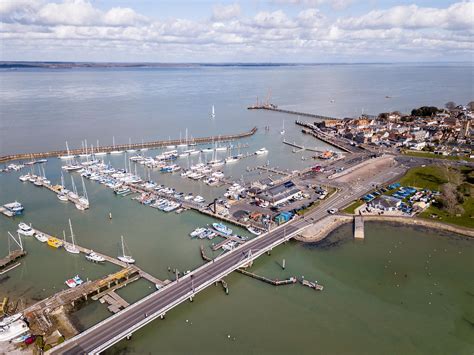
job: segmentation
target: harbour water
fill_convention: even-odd
[[[291,353],[379,353],[383,352],[468,354],[473,352],[473,285],[465,280],[472,280],[473,241],[432,231],[370,223],[366,225],[366,239],[362,243],[352,241],[350,227],[340,228],[321,244],[313,246],[293,242],[256,261],[252,271],[273,278],[304,275],[307,280],[317,280],[326,287],[320,294],[299,285],[274,287],[235,273],[226,278],[231,294],[227,297],[220,287],[212,287],[197,296],[194,302],[184,304],[170,312],[165,320],[155,322],[109,351],[139,353],[175,352],[186,353]],[[300,158],[308,153],[292,154],[292,148],[281,143],[280,130],[284,119],[287,140],[325,150],[328,146],[302,134],[293,122],[296,117],[277,113],[245,110],[246,106],[272,89],[272,101],[286,108],[338,116],[393,110],[406,110],[419,105],[441,105],[450,100],[465,103],[471,99],[472,67],[460,65],[355,65],[335,66],[260,68],[215,68],[115,70],[25,70],[0,72],[0,112],[0,154],[64,148],[65,141],[78,148],[84,138],[90,143],[111,144],[113,135],[117,143],[155,139],[184,138],[186,127],[192,136],[232,133],[259,126],[257,135],[231,144],[247,144],[240,153],[252,152],[264,146],[269,150],[268,155],[247,158],[224,168],[225,175],[246,181],[264,177],[256,171],[248,173],[246,168],[266,164],[292,170],[313,163]],[[202,264],[199,247],[202,241],[190,240],[188,233],[196,227],[213,222],[210,218],[191,212],[166,214],[141,205],[127,197],[118,197],[101,184],[85,181],[91,204],[90,210],[82,212],[69,203],[61,203],[52,192],[18,180],[19,173],[0,174],[0,202],[21,201],[25,207],[24,217],[12,219],[0,216],[0,255],[7,254],[7,231],[13,232],[20,221],[61,237],[71,217],[77,243],[112,256],[118,255],[120,235],[124,235],[131,253],[140,267],[161,279],[173,278],[167,267],[186,271]],[[50,248],[30,236],[24,239],[28,253],[21,266],[0,277],[0,295],[31,303],[66,287],[63,280],[78,274],[84,279],[100,277],[116,270],[116,266],[91,264],[81,256]],[[222,194],[225,188],[218,188],[137,166],[138,174],[181,191],[202,195],[209,201]],[[75,314],[75,320],[79,327],[87,327],[110,315],[105,307],[95,301]],[[138,281],[117,292],[131,303],[154,290],[154,285],[145,281]],[[45,165],[46,175],[54,183],[60,180],[60,159],[51,158]],[[114,167],[125,167],[124,155],[105,157]],[[212,104],[216,106],[216,120],[208,118]],[[81,191],[79,175],[74,174],[76,184]],[[157,155],[159,150],[149,150],[146,155]],[[186,167],[187,159],[179,159],[178,163]],[[285,271],[279,264],[286,259]],[[197,155],[188,164],[197,162]]]

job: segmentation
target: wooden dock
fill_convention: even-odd
[[[168,280],[162,281],[139,268],[138,266],[134,265],[130,265],[121,261],[114,257],[109,256],[100,252],[75,244],[79,251],[84,254],[87,254],[93,251],[98,255],[102,256],[106,261],[116,265],[124,269],[130,268],[135,270],[141,277],[151,282],[156,285],[165,285],[170,282]],[[47,233],[41,231],[37,229],[33,228],[36,233],[41,233],[49,237],[54,237]],[[64,245],[72,245],[71,243],[64,241],[63,242]]]
[[[13,264],[17,262],[17,260],[23,257],[27,254],[24,250],[19,249],[17,250],[12,251],[5,257],[0,259],[0,270],[2,270]]]
[[[267,166],[257,166],[257,169],[260,170],[273,173],[275,174],[284,175],[282,176],[287,176],[291,175],[291,172],[280,170],[279,169]]]
[[[225,239],[217,244],[212,246],[212,250],[215,251],[221,248],[222,248],[222,246],[230,242],[230,241],[234,241],[238,243],[238,244],[242,244],[245,242],[242,240],[234,236],[226,236],[216,231],[213,232],[216,232],[220,237],[225,238]]]
[[[2,206],[0,206],[0,213],[1,213],[8,217],[13,217],[15,214],[4,207]]]
[[[100,152],[104,152],[108,153],[114,150],[141,149],[146,148],[155,148],[164,147],[170,145],[178,145],[184,142],[179,139],[174,139],[172,140],[162,140],[142,143],[122,144],[111,146],[102,146],[96,149],[96,153]],[[50,151],[46,152],[28,153],[13,154],[0,157],[0,163],[15,160],[47,158],[48,157],[57,157],[69,154],[72,155],[84,154],[83,148],[79,149],[63,150]],[[223,135],[195,138],[189,141],[189,143],[198,144],[202,144],[214,142],[225,142],[247,137],[254,135],[257,131],[257,127],[253,127],[250,131],[231,135]]]
[[[295,143],[295,142],[292,143],[285,140],[283,140],[284,145],[285,144],[293,147],[299,149],[298,151],[294,151],[292,152],[297,153],[303,151],[309,151],[318,153],[322,153],[323,152],[322,150],[318,150],[315,148],[313,148],[305,147]]]

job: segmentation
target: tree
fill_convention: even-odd
[[[470,110],[474,110],[474,101],[472,101],[467,104],[467,105],[469,109]]]
[[[413,109],[411,113],[412,116],[429,117],[439,112],[439,109],[435,107],[432,107],[425,106],[415,109]]]
[[[455,102],[451,101],[450,101],[446,103],[445,106],[446,109],[451,110],[455,109],[457,105],[456,104]]]
[[[451,214],[455,214],[457,209],[458,204],[456,186],[451,183],[447,183],[442,185],[441,190],[441,194],[442,198],[441,202],[444,209]]]

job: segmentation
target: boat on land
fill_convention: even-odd
[[[63,246],[63,242],[59,239],[55,237],[49,237],[47,241],[47,244],[52,247],[55,248],[61,248],[59,247]]]
[[[223,234],[227,236],[230,236],[232,233],[232,229],[228,228],[227,226],[222,223],[213,223],[212,225],[214,229]]]
[[[105,258],[100,255],[99,255],[93,251],[90,251],[85,257],[86,259],[92,262],[96,262],[99,263],[105,262]]]
[[[126,255],[125,252],[125,245],[123,236],[121,236],[121,241],[122,255],[119,255],[118,258],[121,261],[128,264],[132,264],[136,262],[135,261],[130,255]]]
[[[36,233],[35,232],[30,226],[23,222],[20,222],[18,226],[17,233],[21,234],[25,236],[32,236]]]
[[[74,236],[72,226],[71,221],[69,218],[69,223],[70,231],[71,235],[70,235],[72,243],[68,243],[66,242],[64,247],[66,251],[72,254],[79,254],[80,252],[76,245],[75,244]]]
[[[41,233],[36,233],[35,236],[36,239],[41,242],[44,243],[48,241],[48,237],[45,234]]]

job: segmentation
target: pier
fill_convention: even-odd
[[[13,264],[15,264],[19,259],[23,257],[27,254],[25,250],[17,249],[19,250],[14,250],[9,252],[9,254],[5,257],[0,259],[0,271],[5,269]],[[10,267],[7,271],[11,269]],[[15,267],[14,265],[12,268]]]
[[[123,144],[112,146],[103,146],[96,148],[95,153],[104,152],[108,153],[115,150],[139,149],[148,148],[156,148],[165,147],[169,145],[178,145],[184,143],[183,140],[177,139],[171,140],[161,140],[141,143]],[[46,152],[28,153],[13,154],[0,157],[0,163],[14,160],[33,159],[37,159],[51,157],[57,157],[65,155],[78,155],[84,153],[84,148],[79,149],[63,150],[50,151]],[[224,135],[214,136],[195,138],[188,140],[188,144],[202,144],[216,142],[226,142],[251,136],[257,132],[257,127],[254,127],[249,131],[231,135]]]
[[[315,119],[326,120],[331,120],[338,119],[340,118],[336,118],[322,115],[302,112],[291,110],[281,109],[276,106],[277,105],[271,104],[264,104],[262,105],[257,105],[249,106],[248,109],[251,110],[265,110],[277,112],[294,115],[306,117],[310,117]]]
[[[364,225],[364,221],[362,216],[359,215],[354,217],[354,238],[357,239],[363,239],[365,238]]]
[[[303,151],[309,151],[319,153],[323,153],[323,151],[321,150],[317,150],[316,148],[312,148],[306,147],[299,145],[294,142],[292,143],[285,140],[283,140],[284,145],[285,144],[293,147],[299,149],[298,151],[294,151],[292,152],[297,153]]]
[[[217,244],[212,246],[212,250],[215,251],[221,248],[226,244],[231,241],[237,242],[238,244],[242,244],[245,242],[242,240],[234,236],[229,236],[223,235],[223,234],[216,231],[212,231],[216,233],[217,233],[219,237],[225,238],[223,241]]]
[[[88,248],[75,244],[76,248],[81,252],[79,253],[87,254],[93,251],[96,254],[104,258],[106,262],[114,264],[124,269],[132,269],[136,271],[139,275],[141,277],[151,282],[156,285],[161,285],[161,286],[165,285],[171,281],[168,280],[162,281],[144,271],[135,265],[130,265],[119,260],[118,259]],[[47,233],[41,231],[35,228],[31,228],[37,233],[41,233],[49,238],[54,236]],[[63,244],[72,246],[72,244],[59,238],[63,243]]]

